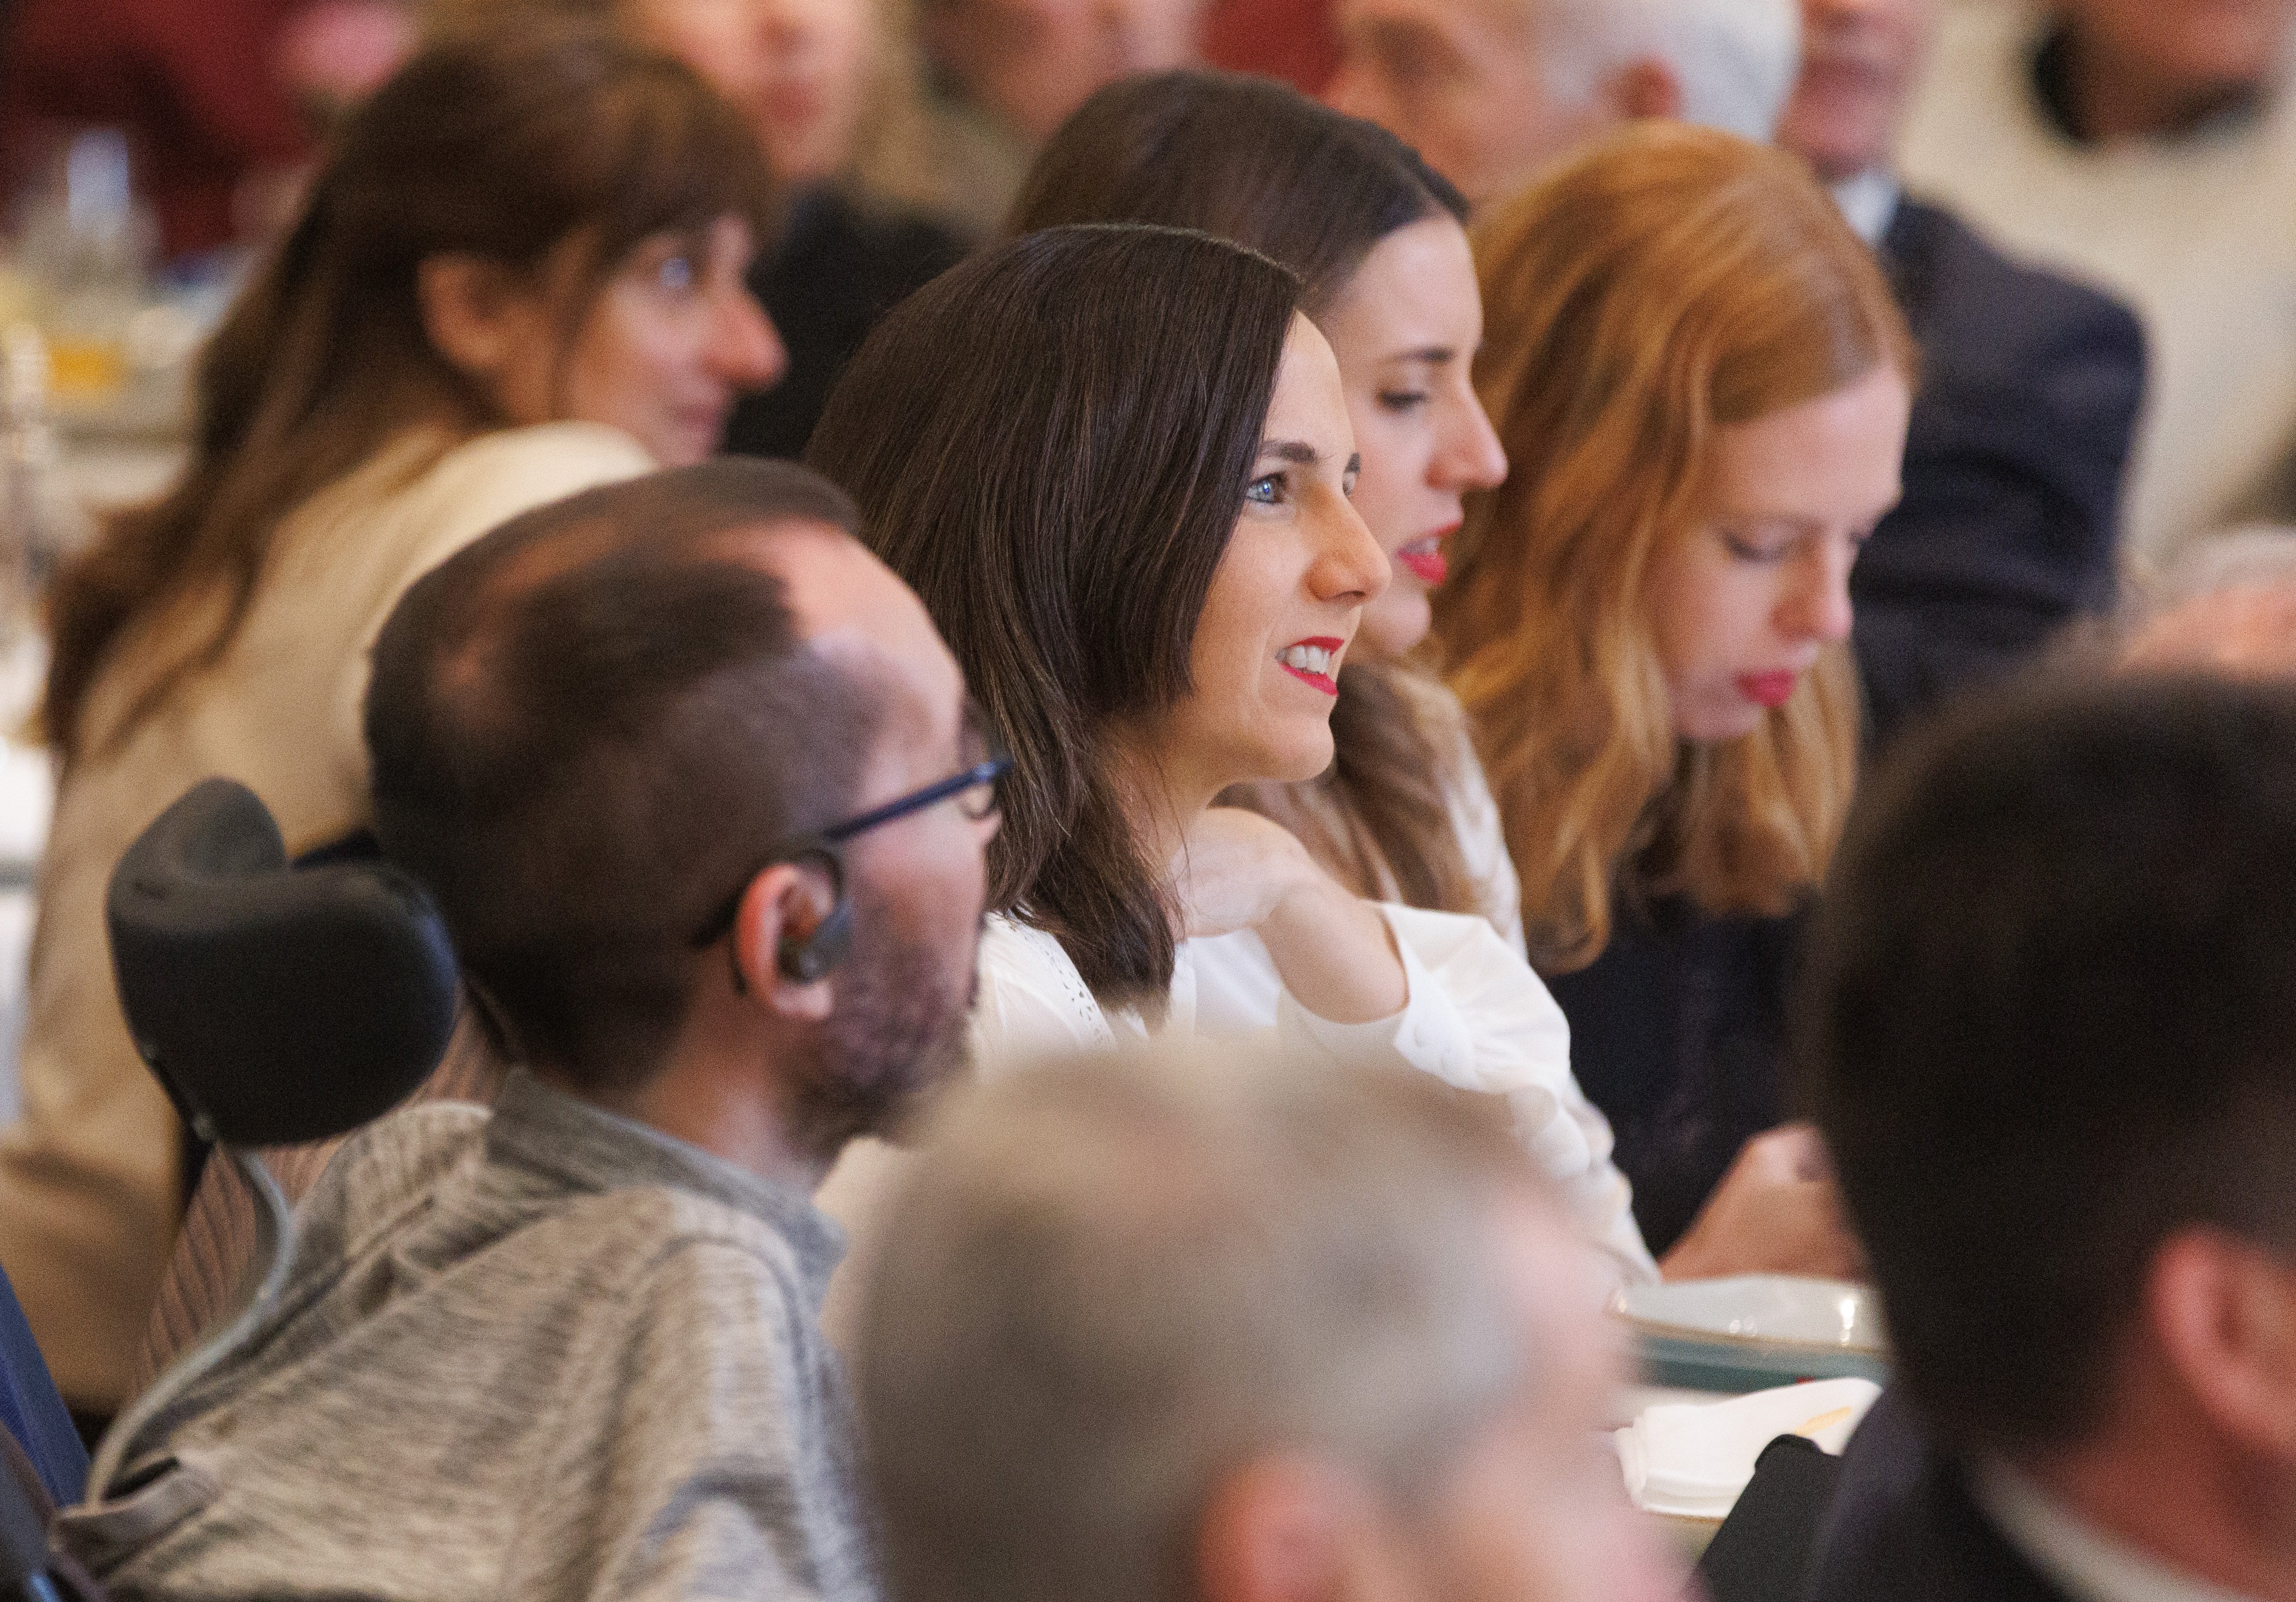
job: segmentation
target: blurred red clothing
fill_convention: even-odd
[[[1339,68],[1341,51],[1332,16],[1332,0],[1217,0],[1206,21],[1203,37],[1206,58],[1216,67],[1282,78],[1310,95],[1319,95]]]
[[[0,152],[12,193],[33,177],[63,136],[90,126],[121,127],[129,137],[137,190],[159,216],[165,253],[173,256],[211,248],[234,238],[234,198],[242,178],[258,169],[286,169],[308,158],[313,145],[309,127],[277,73],[276,54],[283,25],[305,0],[17,0],[0,54]]]

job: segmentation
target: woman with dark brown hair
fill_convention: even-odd
[[[1387,572],[1383,555],[1347,499],[1355,476],[1353,432],[1331,347],[1299,309],[1300,280],[1261,255],[1200,233],[1138,225],[1058,227],[1018,239],[954,269],[893,312],[849,368],[814,438],[808,458],[857,497],[868,541],[922,597],[1014,760],[989,861],[993,916],[982,941],[974,1057],[984,1071],[1148,1032],[1250,1035],[1286,1056],[1397,1064],[1511,1098],[1521,1132],[1580,1222],[1630,1276],[1652,1274],[1609,1154],[1610,1134],[1571,1081],[1567,1032],[1544,987],[1483,918],[1365,901],[1333,878],[1280,826],[1216,800],[1238,783],[1307,781],[1330,766],[1335,679]],[[873,1184],[861,1157],[832,1179],[825,1204],[862,1223]]]
[[[1430,590],[1445,573],[1444,541],[1464,519],[1463,496],[1503,481],[1507,464],[1470,381],[1483,323],[1460,196],[1394,136],[1266,80],[1197,70],[1128,78],[1098,93],[1064,124],[1039,155],[1008,225],[1015,234],[1064,223],[1133,221],[1198,228],[1257,249],[1300,275],[1303,308],[1332,345],[1363,464],[1352,501],[1393,564],[1389,587],[1366,606],[1362,631],[1341,674],[1331,720],[1336,760],[1325,772],[1300,785],[1253,784],[1229,798],[1283,823],[1356,894],[1442,910],[1481,913],[1520,947],[1517,889],[1495,809],[1456,701],[1435,678],[1406,664],[1430,628]]]
[[[400,592],[423,571],[504,518],[595,483],[709,454],[737,391],[772,381],[782,362],[778,341],[741,282],[769,206],[767,179],[747,128],[682,65],[586,29],[531,29],[444,44],[415,59],[343,127],[315,181],[302,216],[218,330],[199,372],[200,423],[184,481],[160,503],[121,518],[56,581],[45,725],[63,765],[32,957],[21,1121],[0,1139],[0,1253],[69,1401],[94,1414],[118,1405],[182,1206],[176,1118],[135,1052],[113,992],[101,920],[105,881],[127,844],[188,785],[216,773],[250,784],[297,851],[355,832],[369,817],[358,712],[370,641]]]

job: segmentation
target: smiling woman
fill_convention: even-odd
[[[1016,760],[990,857],[992,921],[983,941],[974,1059],[985,1070],[1152,1031],[1255,1037],[1283,1055],[1404,1065],[1513,1099],[1521,1130],[1581,1221],[1630,1275],[1652,1272],[1609,1153],[1610,1134],[1570,1079],[1567,1031],[1543,986],[1484,919],[1367,902],[1349,892],[1276,824],[1214,801],[1239,782],[1312,778],[1331,762],[1334,681],[1387,575],[1381,550],[1349,503],[1356,453],[1338,363],[1317,329],[1297,312],[1299,281],[1261,256],[1198,233],[1137,225],[1048,228],[957,267],[892,314],[847,371],[808,456],[861,505],[864,536],[920,594]],[[878,1186],[865,1153],[832,1176],[824,1204],[860,1225]]]
[[[1259,251],[1302,278],[1302,308],[1331,341],[1361,463],[1352,502],[1392,564],[1388,587],[1369,602],[1332,708],[1333,763],[1303,784],[1253,784],[1229,798],[1284,824],[1334,876],[1361,895],[1445,911],[1481,913],[1519,947],[1516,886],[1493,807],[1454,698],[1429,674],[1407,664],[1430,628],[1430,593],[1445,578],[1445,543],[1462,523],[1464,495],[1501,482],[1507,463],[1470,381],[1470,364],[1483,334],[1480,304],[1458,194],[1392,135],[1265,80],[1201,70],[1135,77],[1100,91],[1064,125],[1040,155],[1009,224],[1013,234],[1067,222],[1140,222],[1201,229]]]

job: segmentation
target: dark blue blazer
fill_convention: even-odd
[[[2002,1536],[1970,1495],[1964,1472],[1933,1444],[1894,1390],[1881,1397],[1854,1435],[1842,1460],[1806,1573],[1800,1602],[2071,1602]]]
[[[1881,522],[1851,573],[1855,637],[1874,741],[1883,742],[1910,716],[2013,665],[2070,619],[2106,608],[2113,596],[2120,490],[2144,384],[2144,347],[2137,319],[2117,300],[2052,275],[2013,263],[1939,207],[1902,200],[1879,251],[1921,350],[1923,369],[1909,425],[1901,505]]]

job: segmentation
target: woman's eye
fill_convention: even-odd
[[[1382,409],[1394,413],[1406,414],[1423,408],[1431,398],[1431,393],[1423,390],[1382,390],[1376,397],[1378,403]]]
[[[691,257],[681,254],[668,258],[658,269],[657,279],[659,286],[668,291],[681,292],[693,289],[700,275]]]
[[[1724,530],[1721,537],[1726,549],[1733,557],[1743,561],[1766,563],[1777,562],[1784,556],[1789,546],[1759,541]]]
[[[1279,505],[1284,497],[1285,475],[1280,472],[1265,475],[1253,481],[1247,488],[1246,499],[1250,502],[1265,505]]]

